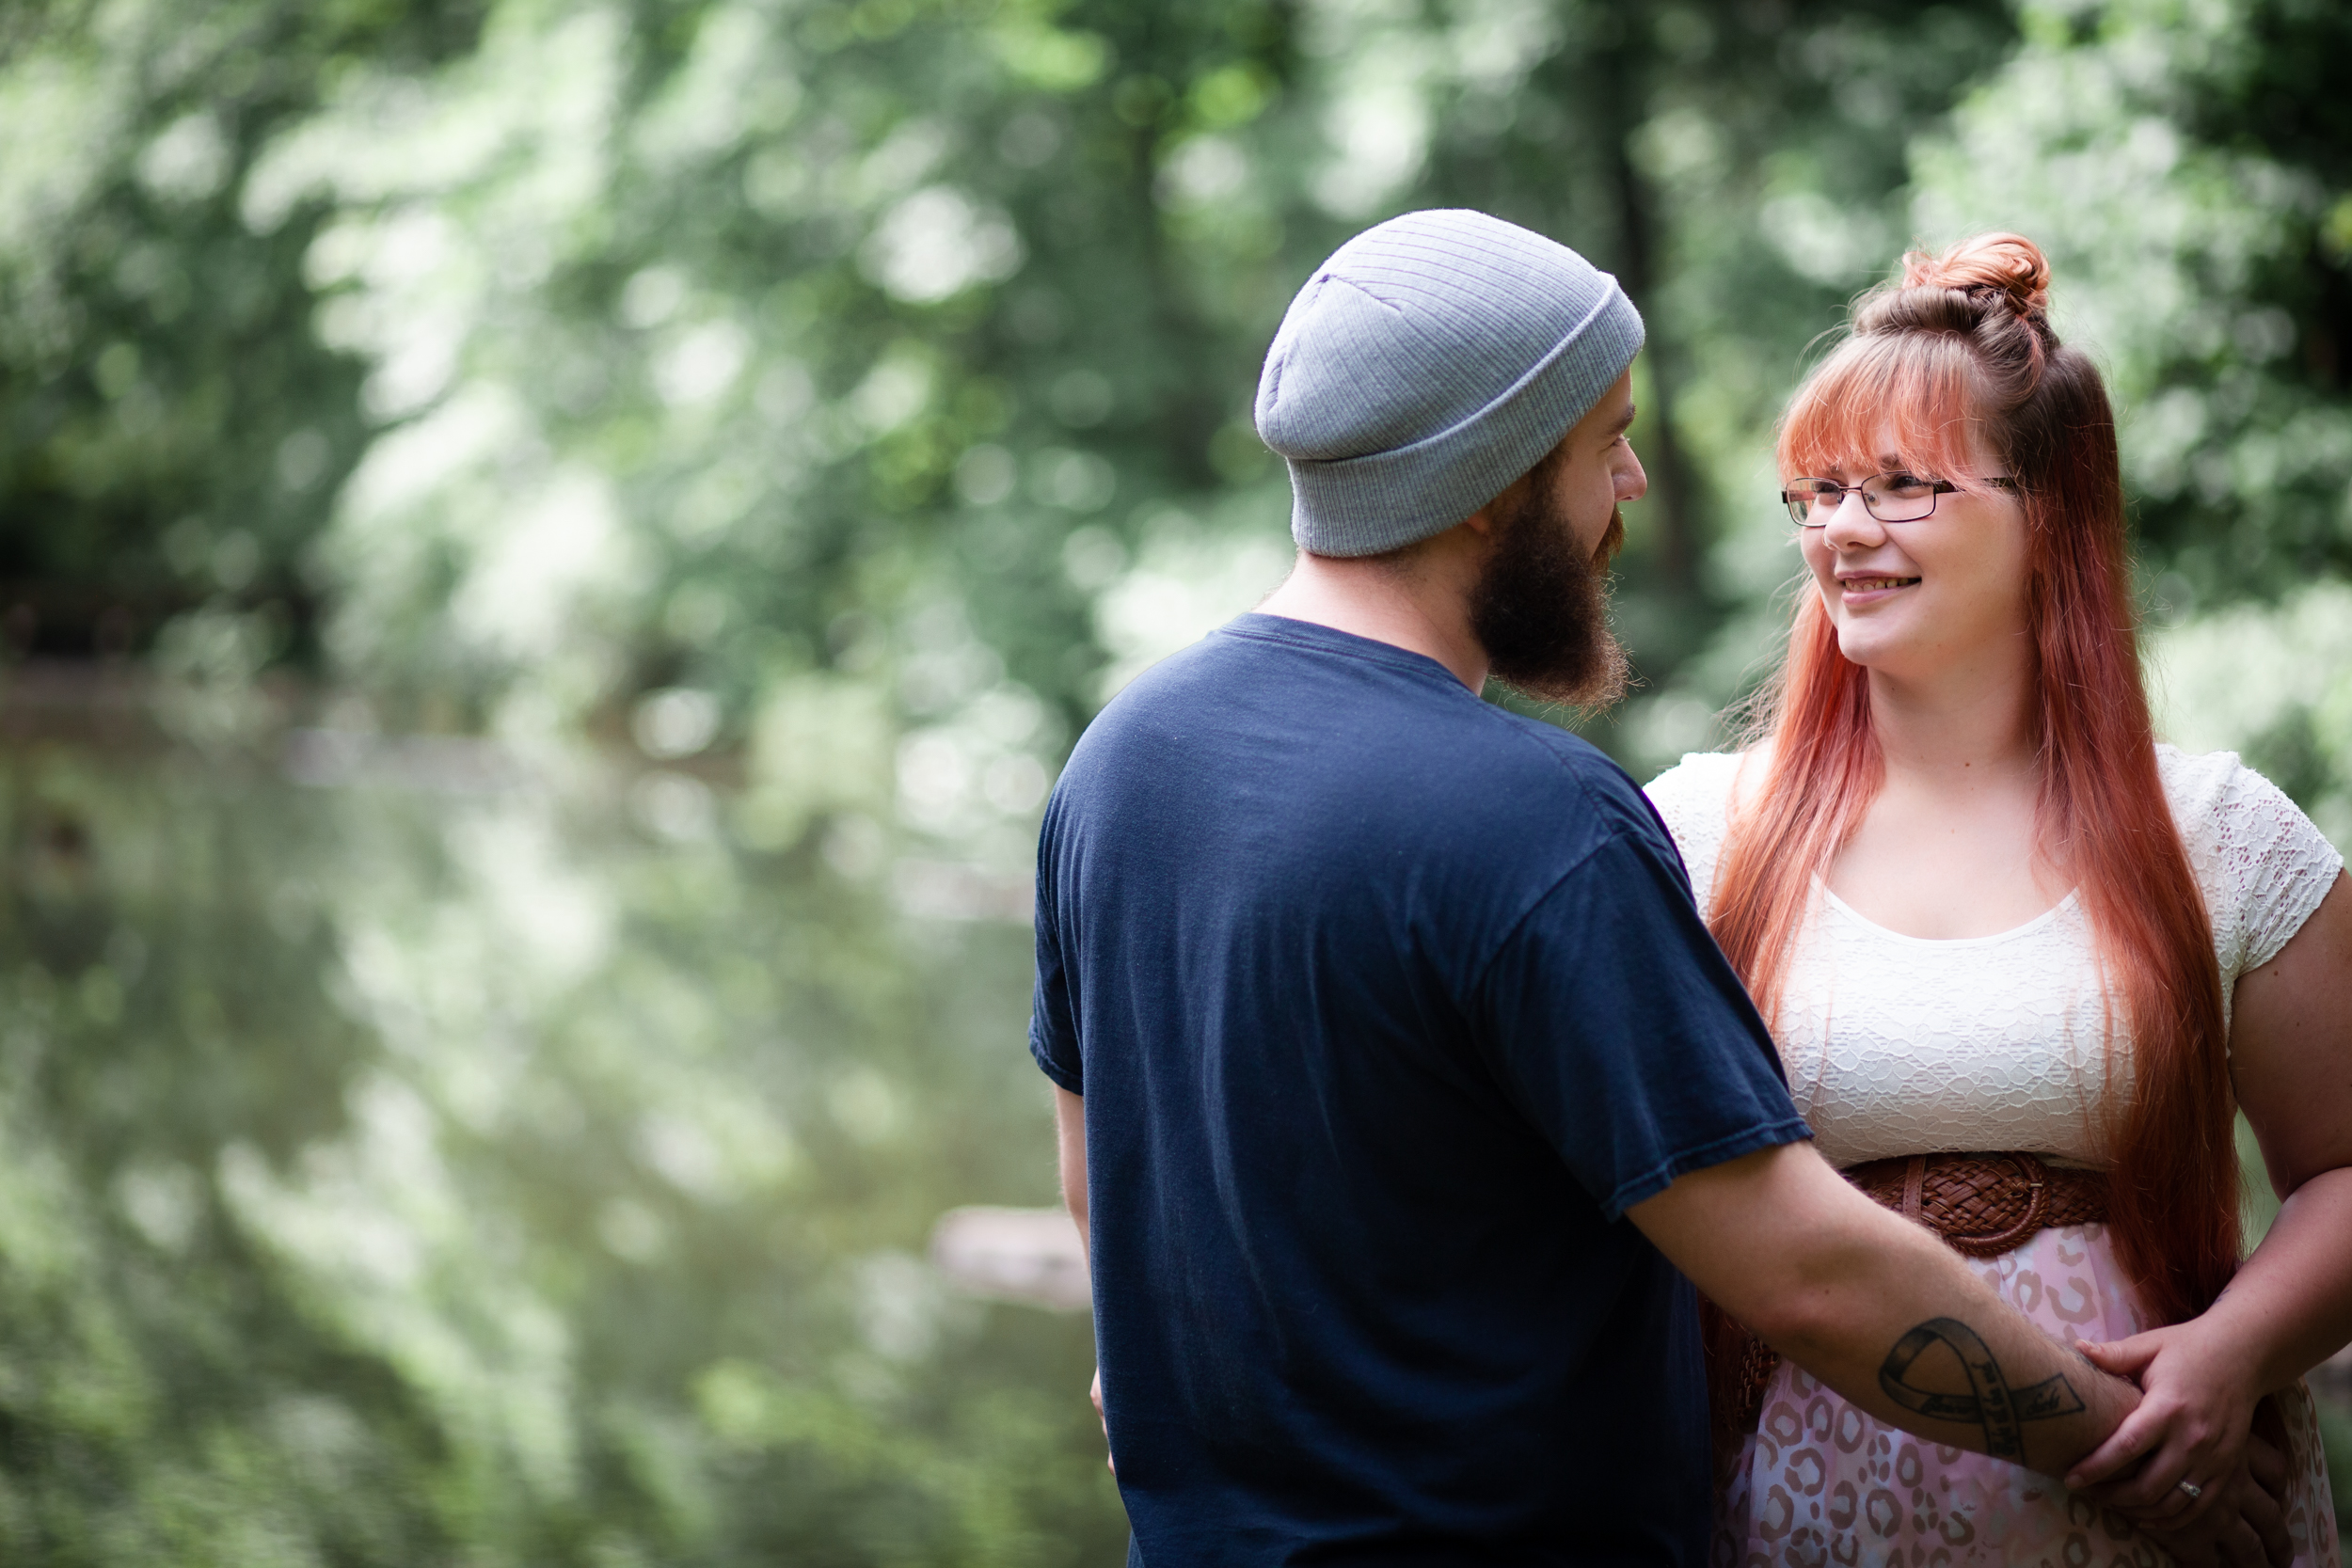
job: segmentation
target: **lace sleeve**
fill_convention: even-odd
[[[2205,894],[2225,987],[2276,957],[2324,899],[2344,862],[2333,845],[2281,790],[2227,752],[2192,756],[2160,745],[2159,767],[2197,879]]]
[[[1703,919],[1711,915],[1711,891],[1725,829],[1729,795],[1741,758],[1736,753],[1692,753],[1645,785],[1645,793],[1675,840],[1691,879],[1697,908]]]

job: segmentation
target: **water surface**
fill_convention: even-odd
[[[127,736],[118,744],[15,736],[0,762],[0,815],[11,864],[0,926],[0,1558],[57,1563],[1105,1563],[1124,1555],[1125,1532],[1084,1390],[1092,1357],[1087,1319],[959,1295],[925,1260],[932,1223],[954,1205],[1052,1203],[1051,1107],[1025,1049],[1029,939],[984,875],[930,866],[893,879],[888,843],[828,863],[816,843],[763,853],[730,842],[723,791],[577,753],[527,766],[485,749],[328,736],[209,754]]]

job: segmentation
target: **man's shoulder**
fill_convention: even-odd
[[[1162,809],[1201,791],[1221,798],[1244,777],[1264,782],[1272,793],[1252,792],[1262,809],[1313,809],[1323,822],[1351,822],[1401,850],[1419,842],[1478,860],[1499,855],[1525,868],[1576,855],[1622,832],[1664,845],[1666,836],[1637,785],[1605,752],[1556,725],[1482,701],[1435,661],[1412,652],[1306,623],[1248,614],[1149,668],[1105,705],[1074,749],[1057,795],[1101,801],[1105,790],[1125,800],[1147,797]]]
[[[1583,737],[1555,724],[1488,703],[1484,709],[1500,735],[1504,736],[1520,767],[1559,772],[1582,780],[1597,781],[1605,787],[1633,787],[1631,780],[1607,753]]]
[[[1497,764],[1483,773],[1486,791],[1500,798],[1497,804],[1513,807],[1572,794],[1590,809],[1587,820],[1597,838],[1627,830],[1649,836],[1658,831],[1656,818],[1638,785],[1619,764],[1587,739],[1548,722],[1487,704],[1486,710],[1496,733],[1491,752]]]
[[[1147,667],[1109,698],[1081,736],[1071,762],[1083,769],[1180,733],[1200,745],[1229,741],[1248,749],[1285,731],[1344,739],[1350,747],[1415,746],[1482,705],[1442,667],[1421,654],[1315,625],[1249,612]]]
[[[1232,692],[1247,675],[1236,668],[1219,632],[1213,632],[1145,667],[1113,692],[1084,727],[1073,748],[1065,773],[1101,760],[1102,753],[1121,749],[1130,735],[1151,733],[1184,723],[1195,715],[1213,714],[1222,698]]]
[[[1458,702],[1469,694],[1443,666],[1424,654],[1322,625],[1256,612],[1245,612],[1145,669],[1109,702],[1104,713],[1185,700],[1207,689],[1228,694],[1236,684],[1293,683],[1354,687],[1367,696],[1415,704]]]

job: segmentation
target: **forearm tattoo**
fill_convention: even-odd
[[[2011,1389],[1991,1350],[1975,1331],[1954,1319],[1935,1317],[1915,1327],[1897,1342],[1880,1370],[1879,1381],[1886,1396],[1908,1410],[1936,1420],[1980,1425],[1988,1455],[2018,1464],[2024,1462],[2023,1422],[2081,1413],[2087,1406],[2062,1373],[2023,1388]],[[1964,1366],[1972,1392],[1958,1395],[1915,1387],[1906,1377],[1920,1355],[1939,1341],[1948,1347]]]

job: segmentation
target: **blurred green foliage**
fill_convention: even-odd
[[[1814,341],[1905,244],[1996,223],[2032,231],[2058,259],[2060,315],[2115,366],[2154,603],[2169,621],[2345,569],[2344,350],[2352,284],[2343,116],[2324,86],[2352,55],[2338,8],[2303,0],[1933,5],[1726,0],[1712,4],[1212,0],[1150,7],[979,0],[378,3],[118,0],[13,11],[0,71],[0,132],[25,150],[0,178],[0,610],[20,651],[148,651],[198,685],[231,685],[278,661],[363,688],[389,723],[546,734],[676,688],[717,701],[723,747],[801,723],[762,714],[813,680],[855,686],[894,734],[947,721],[992,695],[1043,707],[1022,749],[1047,767],[1111,684],[1248,600],[1279,571],[1284,492],[1246,419],[1257,356],[1293,287],[1327,247],[1381,213],[1438,201],[1480,204],[1573,242],[1622,275],[1651,318],[1639,437],[1657,481],[1625,562],[1619,610],[1648,687],[1595,737],[1640,768],[1700,742],[1768,648],[1790,560],[1767,498],[1770,421]]]
[[[53,747],[20,747],[0,776],[0,832],[10,871],[0,905],[0,1555],[62,1564],[773,1561],[1046,1564],[1110,1560],[1124,1532],[1083,1391],[1092,1360],[1085,1321],[949,1297],[920,1256],[936,1214],[958,1202],[1050,1202],[1050,1117],[1029,1074],[1003,1070],[1026,1014],[1023,930],[899,919],[867,874],[734,851],[678,810],[650,812],[606,771],[487,789],[451,752],[344,757],[335,789]]]
[[[1701,745],[1771,656],[1795,562],[1772,491],[1771,425],[1818,338],[1909,243],[2013,227],[2051,250],[2060,326],[2112,372],[2169,728],[2187,744],[2240,748],[2352,843],[2352,21],[2313,0],[20,0],[0,12],[0,603],[19,708],[56,657],[135,663],[171,751],[13,746],[0,787],[12,873],[0,915],[0,1544],[43,1561],[1079,1562],[1120,1549],[1084,1386],[1085,1324],[949,1297],[915,1256],[932,1216],[956,1202],[1050,1202],[1042,1094],[1019,1054],[1026,956],[1008,916],[1053,768],[1110,689],[1270,587],[1288,561],[1286,486],[1247,422],[1259,356],[1294,288],[1350,231],[1411,206],[1474,204],[1551,232],[1623,277],[1652,327],[1636,387],[1653,497],[1633,512],[1617,610],[1646,685],[1587,733],[1641,773]]]
[[[299,280],[310,222],[262,232],[237,220],[236,190],[269,139],[319,105],[324,86],[360,58],[423,71],[470,44],[473,20],[463,4],[288,4],[251,0],[191,7],[55,2],[10,6],[0,28],[0,121],[9,151],[0,175],[0,574],[16,607],[9,638],[22,649],[119,652],[146,643],[166,619],[216,589],[269,610],[273,644],[286,646],[315,614],[318,586],[299,570],[300,552],[371,431],[357,404],[359,367],[313,334],[313,300]]]
[[[1817,208],[1881,205],[1902,180],[1904,147],[2001,55],[2010,23],[1996,5],[1394,5],[973,3],[312,6],[258,0],[185,7],[119,0],[19,24],[0,119],[13,145],[69,148],[0,194],[14,430],[0,500],[38,646],[136,644],[206,603],[264,619],[264,647],[358,682],[406,718],[438,725],[547,725],[675,684],[717,693],[734,736],[782,682],[903,652],[902,619],[945,603],[1067,727],[1091,711],[1104,658],[1168,641],[1168,627],[1094,626],[1095,598],[1139,551],[1191,531],[1281,539],[1281,480],[1247,423],[1256,362],[1274,320],[1307,267],[1360,223],[1406,204],[1470,201],[1558,233],[1619,271],[1650,309],[1656,346],[1644,370],[1657,498],[1629,559],[1626,611],[1653,675],[1671,672],[1733,604],[1702,562],[1733,497],[1722,471],[1842,292],[1817,277]],[[914,719],[976,694],[915,681],[891,705]]]

